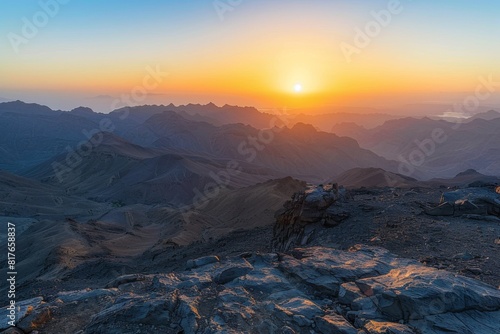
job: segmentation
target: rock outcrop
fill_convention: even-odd
[[[108,284],[109,288],[66,292],[22,302],[22,311],[17,322],[19,328],[28,333],[36,329],[40,333],[70,332],[83,334],[172,333],[340,333],[347,334],[418,333],[431,334],[468,333],[497,334],[500,327],[500,290],[472,279],[424,266],[415,261],[396,257],[383,248],[358,245],[347,251],[321,247],[297,248],[289,254],[265,253],[245,253],[229,259],[205,258],[187,263],[186,270],[180,272],[117,278]],[[82,304],[89,317],[76,317],[74,313]],[[52,314],[66,318],[64,330]],[[4,319],[6,310],[2,309],[0,316]]]
[[[292,199],[284,204],[284,208],[276,214],[276,223],[274,227],[273,236],[272,247],[274,251],[286,251],[298,246],[304,246],[312,239],[317,230],[326,227],[333,227],[341,223],[350,216],[349,212],[343,209],[342,203],[348,199],[345,188],[339,188],[337,184],[328,184],[324,186],[313,187],[304,192],[299,192],[293,195]]]
[[[500,196],[498,191],[492,191],[491,187],[472,187],[470,188],[460,189],[443,193],[438,206],[432,208],[428,207],[424,208],[425,213],[432,216],[458,216],[467,215],[500,216]]]

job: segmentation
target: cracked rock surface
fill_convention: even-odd
[[[17,322],[18,328],[26,333],[104,333],[108,334],[145,333],[340,333],[348,334],[381,333],[469,333],[498,334],[500,327],[500,290],[479,281],[445,271],[426,267],[413,260],[399,258],[383,248],[358,245],[347,251],[324,247],[297,248],[289,254],[275,253],[245,253],[235,257],[223,259],[213,257],[187,262],[185,270],[149,275],[129,275],[115,278],[104,288],[65,292],[24,301],[22,317]],[[81,317],[75,316],[79,311],[86,314]],[[2,309],[0,316],[5,317],[6,309]]]

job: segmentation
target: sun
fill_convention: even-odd
[[[294,85],[294,90],[297,94],[298,93],[302,92],[303,86],[302,88],[302,84],[298,83]]]

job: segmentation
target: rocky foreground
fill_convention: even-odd
[[[498,188],[491,192],[491,187],[473,187],[444,193],[439,204],[434,205],[428,200],[435,196],[435,192],[424,193],[420,190],[368,190],[348,191],[334,184],[309,188],[294,195],[276,215],[276,221],[268,237],[260,228],[257,234],[243,232],[239,238],[232,235],[220,241],[154,253],[145,252],[141,257],[129,260],[139,265],[129,267],[128,275],[112,274],[107,270],[111,263],[95,267],[91,262],[74,273],[47,281],[39,278],[23,289],[25,298],[18,299],[16,327],[7,328],[10,310],[0,309],[0,333],[177,333],[308,333],[371,334],[432,333],[481,334],[500,333],[500,289],[486,283],[497,285],[498,263],[496,238],[498,230]],[[439,254],[439,262],[433,261],[432,254]],[[465,252],[459,256],[451,256],[459,250]],[[80,277],[79,282],[72,282],[72,277]],[[258,246],[263,242],[270,246],[263,248]],[[199,254],[220,254],[204,257]]]
[[[280,253],[247,253],[221,261],[216,255],[188,261],[184,271],[150,275],[135,274],[119,277],[101,288],[60,293],[56,295],[40,297],[18,303],[20,310],[17,326],[19,333],[187,333],[340,333],[344,334],[375,333],[493,333],[500,333],[500,290],[479,281],[422,265],[415,261],[399,258],[382,248],[359,245],[347,251],[321,247],[297,248],[288,255]],[[5,320],[8,312],[2,309],[0,317]],[[1,330],[6,329],[4,320]]]

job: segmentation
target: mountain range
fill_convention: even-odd
[[[359,143],[361,147],[368,149],[379,155],[391,160],[395,160],[399,162],[398,172],[414,177],[419,178],[419,174],[428,179],[437,177],[448,178],[468,169],[473,169],[488,175],[500,175],[500,148],[498,144],[500,140],[500,113],[494,112],[488,112],[469,119],[452,122],[442,120],[407,118],[388,121],[382,125],[371,129],[367,129],[355,124],[336,125],[332,130],[335,134],[354,137]]]
[[[164,272],[165,268],[182,271],[220,258],[206,254],[231,254],[244,262],[250,251],[269,250],[278,222],[289,221],[280,238],[288,248],[290,242],[328,244],[335,248],[384,241],[386,246],[413,258],[420,257],[420,245],[441,241],[440,233],[435,218],[417,219],[418,210],[442,196],[444,189],[474,186],[484,192],[500,183],[499,113],[493,111],[477,115],[459,123],[428,118],[399,118],[383,114],[361,116],[357,114],[279,115],[261,112],[251,107],[204,105],[168,106],[142,106],[118,109],[108,114],[97,113],[84,106],[69,111],[53,110],[44,106],[17,101],[0,104],[0,222],[16,224],[19,299],[31,299],[38,291],[49,300],[57,300],[64,290],[101,289],[111,278],[126,282],[117,285],[138,292],[126,284],[131,277],[142,278],[138,272]],[[461,219],[446,232],[458,234],[445,240],[451,250],[464,244],[490,243],[489,235],[477,229],[463,233],[470,221]],[[319,291],[332,285],[315,274],[311,278]],[[493,250],[486,246],[478,258],[493,258]],[[282,275],[266,267],[267,277],[273,280]],[[167,275],[150,283],[159,289]],[[237,266],[223,276],[248,270]],[[193,277],[201,285],[213,279]],[[5,245],[7,238],[0,234],[0,245]],[[300,258],[290,258],[294,267]],[[421,228],[422,224],[431,224],[432,228]],[[496,282],[497,275],[487,279]],[[49,325],[60,326],[56,320]],[[0,265],[6,269],[5,260]]]

